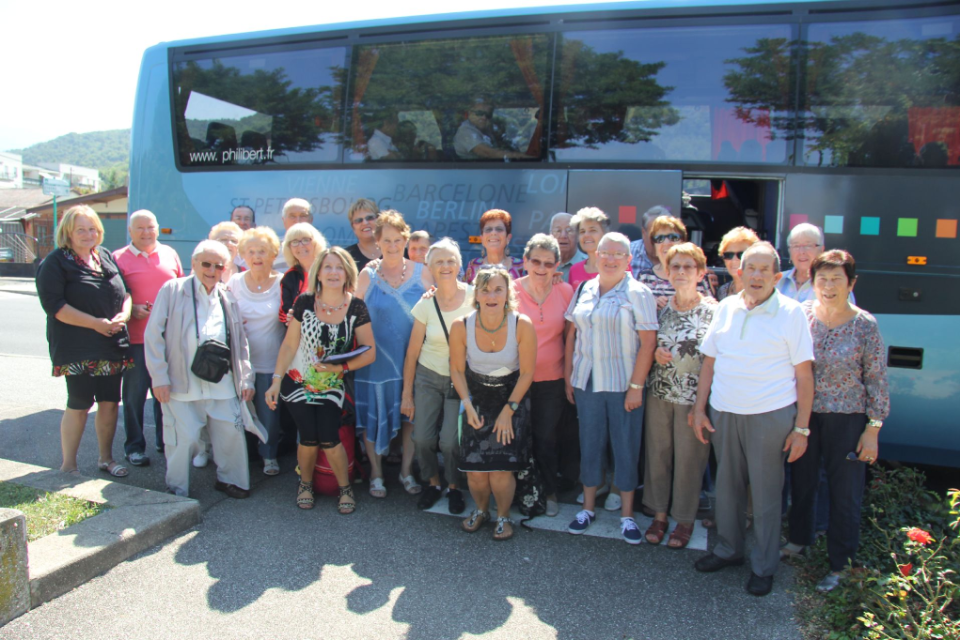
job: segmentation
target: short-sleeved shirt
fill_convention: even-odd
[[[372,160],[379,160],[392,153],[398,153],[398,149],[393,142],[392,138],[384,133],[380,130],[376,129],[367,144],[367,150]]]
[[[480,159],[481,157],[473,152],[473,149],[480,144],[484,144],[492,147],[493,145],[491,137],[481,131],[474,125],[469,120],[465,120],[460,126],[454,137],[454,146],[457,156],[462,159]]]
[[[518,296],[519,311],[531,320],[537,335],[538,346],[533,381],[538,382],[556,380],[563,378],[564,352],[564,342],[563,337],[565,325],[564,314],[573,296],[573,289],[569,284],[563,283],[555,284],[543,304],[539,305],[519,282],[514,282],[514,288]]]
[[[579,296],[572,299],[564,318],[574,323],[577,330],[573,359],[572,386],[588,392],[587,383],[592,377],[592,391],[605,392],[623,392],[628,389],[640,347],[639,331],[650,330],[654,331],[658,329],[656,301],[649,289],[626,274],[617,285],[601,296],[599,292],[599,280],[595,278],[586,282]]]
[[[808,322],[800,304],[775,290],[765,302],[748,311],[743,299],[743,293],[728,297],[720,303],[700,348],[703,354],[716,359],[709,403],[715,410],[744,415],[754,415],[774,411],[795,403],[797,399],[795,367],[804,362],[814,360],[813,346]]]
[[[172,279],[184,277],[184,272],[177,252],[171,247],[158,243],[154,251],[148,254],[139,250],[131,244],[115,251],[113,257],[125,281],[134,305],[153,304],[162,285]],[[149,318],[138,319],[132,316],[127,324],[131,344],[143,344],[146,325]]]
[[[569,260],[564,262],[561,258],[561,263],[558,267],[558,272],[563,273],[563,280],[569,283],[569,274],[573,265],[574,265],[587,259],[587,254],[578,249]]]
[[[630,242],[631,264],[631,270],[636,278],[642,270],[653,269],[653,263],[648,256],[643,238]]]
[[[426,335],[418,360],[419,364],[442,376],[450,376],[450,354],[448,341],[438,317],[433,299],[422,299],[413,306],[412,314],[415,319],[426,326]],[[473,309],[473,285],[466,285],[463,303],[458,308],[451,311],[443,312],[443,317],[448,333],[455,319],[468,315]]]
[[[652,394],[659,399],[676,404],[689,406],[695,404],[700,371],[704,355],[698,350],[711,322],[718,303],[710,297],[702,297],[698,305],[687,311],[678,311],[669,303],[659,311],[658,317],[659,325],[657,340],[658,347],[669,350],[673,359],[664,365],[654,362],[648,378],[648,386]]]
[[[350,302],[344,319],[335,325],[325,322],[315,314],[315,294],[303,293],[294,303],[293,316],[301,325],[301,337],[299,346],[286,375],[296,386],[294,391],[283,395],[283,399],[288,402],[305,402],[311,404],[331,402],[342,408],[344,399],[344,383],[342,377],[334,373],[317,371],[316,367],[326,356],[347,353],[354,349],[356,329],[371,322],[364,300],[354,297]]]

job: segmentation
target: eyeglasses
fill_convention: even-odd
[[[556,266],[556,262],[546,262],[533,258],[528,259],[532,265],[538,268],[552,269]]]
[[[676,273],[681,273],[689,271],[691,272],[695,272],[699,269],[696,264],[691,265],[671,264],[670,267],[670,271]]]
[[[723,252],[722,255],[723,259],[726,260],[740,259],[746,251],[740,251],[738,252]]]
[[[352,224],[357,225],[367,222],[373,221],[377,219],[377,215],[372,214],[364,217],[352,219]]]
[[[216,240],[222,244],[228,245],[239,245],[239,239],[232,237],[223,237]]]
[[[288,242],[288,246],[292,248],[296,248],[302,246],[309,246],[313,244],[313,239],[309,238],[305,238],[299,239],[292,240]]]
[[[224,271],[225,265],[221,263],[213,263],[205,261],[201,261],[200,265],[202,269],[208,269],[212,268],[218,271]]]
[[[575,231],[574,231],[573,227],[567,227],[563,228],[557,227],[552,230],[552,235],[556,236],[560,236],[562,235],[566,236],[575,235]]]
[[[487,227],[482,230],[482,234],[488,234],[497,233],[501,234],[506,233],[506,228],[503,226],[496,227]]]
[[[653,237],[652,239],[655,244],[662,244],[667,241],[674,242],[678,242],[683,238],[678,234],[672,233],[670,234],[658,235]]]
[[[474,110],[471,112],[473,116],[480,117],[489,118],[492,116],[492,112],[488,111],[478,110]]]
[[[808,244],[806,245],[788,245],[790,250],[803,251],[805,252],[814,250],[822,246],[818,244]]]
[[[627,252],[623,252],[619,251],[618,252],[602,251],[598,251],[599,257],[607,259],[612,258],[619,260],[629,257],[631,255]]]

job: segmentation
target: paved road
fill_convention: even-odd
[[[331,499],[321,499],[313,512],[299,512],[294,504],[293,458],[281,459],[282,475],[267,480],[255,465],[253,497],[234,502],[211,490],[215,473],[210,468],[193,472],[192,491],[205,509],[202,525],[115,567],[106,574],[0,628],[2,640],[138,638],[401,638],[424,640],[483,637],[496,638],[624,639],[629,638],[797,638],[791,599],[792,571],[783,566],[771,595],[760,600],[745,593],[746,567],[703,577],[691,568],[700,552],[627,545],[620,541],[524,529],[508,543],[494,543],[488,529],[471,537],[457,530],[457,519],[420,513],[395,480],[388,481],[389,498],[377,502],[361,490],[356,515],[337,516]],[[5,293],[0,285],[0,449],[0,456],[55,468],[60,463],[58,426],[65,395],[62,381],[50,378],[41,312],[36,297]],[[152,489],[163,489],[163,463],[155,458],[153,467],[134,470],[124,482]],[[86,475],[95,475],[96,447],[91,427],[81,445],[80,468]]]

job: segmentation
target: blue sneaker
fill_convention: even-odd
[[[621,517],[621,531],[623,539],[629,544],[634,545],[640,544],[641,540],[641,533],[633,517]]]
[[[583,534],[596,519],[596,515],[586,510],[581,510],[567,528],[571,534],[578,535]]]

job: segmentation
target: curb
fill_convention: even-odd
[[[198,524],[201,519],[200,503],[195,500],[157,492],[99,479],[95,479],[0,458],[0,481],[7,481],[111,506],[108,511],[28,544],[28,554],[31,609],[37,607],[104,573],[124,560]]]

